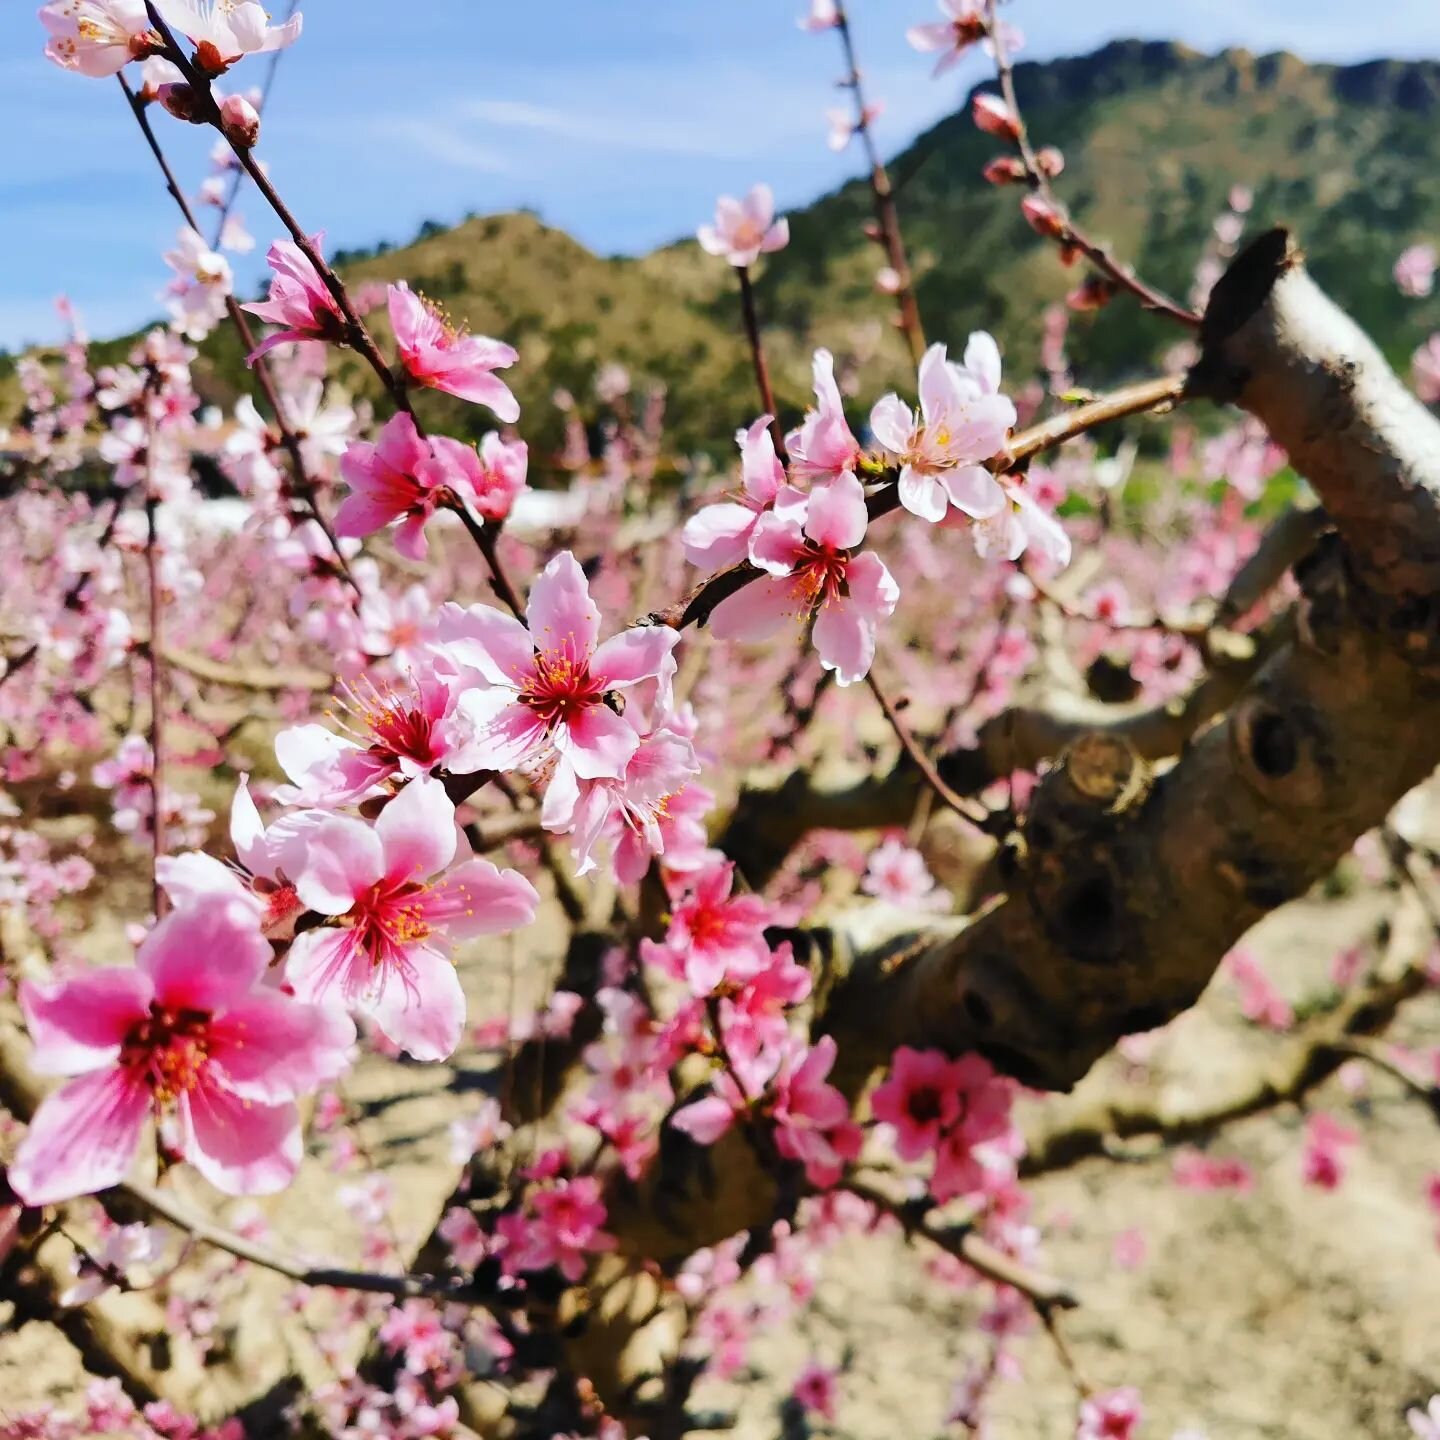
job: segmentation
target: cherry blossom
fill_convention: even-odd
[[[818,349],[813,358],[813,375],[816,406],[808,411],[801,426],[786,437],[791,475],[796,478],[831,479],[855,469],[863,453],[844,416],[842,400],[835,380],[833,356],[827,349]]]
[[[298,935],[290,950],[285,971],[298,996],[318,1003],[336,1001],[371,1019],[386,1038],[420,1060],[447,1059],[460,1039],[465,1013],[465,997],[445,947],[453,940],[515,928],[532,920],[539,897],[524,876],[476,858],[449,869],[458,847],[453,805],[436,779],[415,779],[383,809],[375,825],[336,815],[309,834],[294,885],[308,907],[339,922]]]
[[[479,463],[474,450],[448,437],[422,438],[411,415],[402,411],[391,417],[382,430],[378,442],[352,441],[341,460],[341,474],[352,489],[335,514],[334,529],[339,536],[361,538],[401,519],[393,539],[398,552],[412,560],[424,560],[429,553],[424,528],[437,509],[452,502],[457,493],[463,497],[471,484],[471,473],[479,474]]]
[[[428,303],[402,283],[388,287],[388,309],[404,369],[412,381],[488,407],[505,424],[519,420],[519,406],[509,388],[492,373],[497,369],[508,368],[518,360],[518,352],[502,342],[457,331],[433,304]]]
[[[318,341],[339,344],[345,341],[348,333],[347,324],[334,297],[311,261],[293,241],[281,239],[273,243],[267,254],[267,263],[274,273],[267,301],[247,304],[242,307],[263,321],[281,328],[265,339],[247,359],[250,364],[280,345],[292,342]],[[310,243],[317,253],[323,250],[324,232],[310,236]]]
[[[615,1239],[602,1230],[607,1212],[600,1194],[600,1182],[593,1176],[582,1176],[559,1180],[554,1186],[537,1190],[531,1198],[529,1216],[514,1214],[502,1217],[497,1227],[507,1246],[502,1258],[509,1273],[557,1267],[572,1284],[583,1278],[589,1255],[614,1249]]]
[[[907,30],[906,37],[911,47],[924,53],[940,53],[933,74],[939,76],[957,64],[973,45],[983,41],[988,52],[993,48],[989,38],[983,0],[937,0],[943,21],[916,25]],[[1023,37],[1018,29],[1003,21],[997,21],[1008,55],[1013,55],[1023,46]]]
[[[705,506],[686,522],[681,537],[686,559],[693,564],[711,570],[724,568],[744,560],[748,556],[749,544],[759,517],[774,501],[785,481],[785,471],[777,456],[771,427],[772,416],[761,416],[746,429],[737,432],[736,441],[741,453],[742,487],[740,498]]]
[[[9,1183],[29,1205],[42,1205],[107,1188],[121,1181],[131,1166],[148,1116],[177,1125],[179,1150],[214,1186],[228,1193],[270,1193],[290,1183],[302,1150],[294,1098],[343,1072],[355,1031],[345,1017],[257,987],[272,957],[247,908],[217,903],[174,912],[156,926],[138,950],[134,968],[97,969],[66,979],[22,985],[21,1002],[35,1047],[30,1065],[39,1074],[76,1076],[42,1102],[9,1170]]]
[[[156,0],[156,9],[166,23],[185,35],[195,44],[197,59],[202,69],[215,76],[246,55],[288,48],[300,37],[304,17],[298,13],[282,25],[272,27],[264,7],[254,0],[169,0]]]
[[[116,75],[130,60],[145,59],[155,39],[144,0],[50,0],[40,8],[39,17],[49,34],[45,55],[63,68],[94,78]]]
[[[140,1223],[111,1227],[97,1255],[77,1254],[70,1266],[78,1279],[60,1295],[59,1303],[67,1308],[86,1304],[115,1286],[128,1283],[131,1267],[148,1265],[160,1258],[166,1247],[166,1236],[161,1230]]]
[[[797,22],[801,29],[812,33],[834,28],[839,22],[839,11],[835,0],[810,0],[809,9]]]
[[[662,946],[649,949],[650,958],[683,977],[695,995],[706,996],[724,982],[752,978],[770,962],[770,951],[762,932],[771,919],[771,906],[760,896],[734,894],[735,868],[731,861],[711,866],[689,879],[684,896],[674,907]]]
[[[1430,244],[1417,244],[1409,247],[1401,253],[1394,266],[1394,277],[1397,285],[1403,294],[1413,297],[1427,297],[1433,292],[1437,258],[1436,249]]]
[[[1315,1188],[1332,1191],[1338,1189],[1344,1179],[1346,1167],[1345,1151],[1359,1142],[1359,1135],[1324,1112],[1318,1112],[1307,1118],[1306,1139],[1302,1163],[1302,1172],[1305,1183]]]
[[[758,641],[774,635],[788,620],[814,620],[814,642],[823,666],[844,686],[864,678],[874,657],[878,622],[894,613],[900,591],[884,562],[872,552],[856,553],[868,525],[863,486],[853,474],[845,472],[805,493],[789,485],[782,488],[771,511],[762,516],[750,539],[750,559],[766,576],[723,600],[712,613],[710,627],[719,638]]]
[[[963,368],[947,361],[945,345],[930,346],[919,366],[920,415],[915,415],[894,393],[881,398],[872,410],[871,428],[880,444],[901,461],[898,489],[902,504],[912,513],[931,522],[943,519],[950,504],[975,519],[990,519],[1006,507],[1006,494],[991,473],[978,463],[1000,451],[1017,416],[1012,402],[998,394],[998,352],[988,334],[972,335]]]
[[[605,703],[605,696],[656,678],[667,698],[679,633],[662,627],[635,627],[597,645],[601,613],[590,598],[586,577],[570,551],[555,555],[532,587],[527,610],[528,625],[491,607],[448,604],[439,613],[439,643],[456,664],[472,670],[481,682],[462,695],[458,706],[473,730],[468,757],[472,768],[507,769],[545,759],[553,751],[578,779],[619,778],[641,742],[634,728]]]
[[[1406,1421],[1416,1440],[1440,1440],[1440,1394],[1432,1396],[1425,1408],[1413,1407],[1406,1411]]]
[[[769,186],[762,183],[754,186],[742,201],[725,194],[717,202],[714,224],[700,225],[697,235],[701,247],[709,254],[726,259],[733,267],[744,268],[753,265],[761,253],[774,253],[789,244],[789,224],[785,218],[776,219],[773,194]]]
[[[793,1384],[791,1394],[796,1403],[805,1411],[831,1423],[836,1420],[838,1371],[814,1360],[806,1363]]]
[[[1140,1392],[1133,1387],[1124,1387],[1089,1396],[1081,1401],[1076,1440],[1134,1440],[1142,1415]]]

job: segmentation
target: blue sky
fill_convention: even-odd
[[[529,205],[601,253],[638,253],[689,231],[712,210],[714,195],[768,179],[783,205],[803,203],[856,171],[858,156],[826,150],[824,110],[842,102],[832,84],[841,67],[834,34],[806,35],[795,24],[802,0],[307,0],[305,36],[282,60],[260,150],[278,185],[306,226],[327,229],[331,246],[409,239],[422,221]],[[114,83],[64,74],[45,62],[34,0],[0,2],[0,348],[56,338],[53,297],[68,292],[95,335],[113,334],[154,316],[176,218]],[[1378,9],[1341,0],[1145,0],[1015,0],[1008,13],[1027,33],[1031,58],[1083,52],[1117,36],[1177,38],[1201,48],[1291,49],[1310,59],[1347,61],[1385,56],[1440,56],[1440,5],[1434,0],[1383,0]],[[984,70],[981,57],[939,83],[903,39],[906,24],[933,17],[933,0],[849,0],[869,91],[888,105],[877,131],[892,152],[947,112]],[[158,115],[163,141],[192,191],[205,174],[209,138]],[[252,195],[240,207],[263,246],[278,231]],[[237,267],[248,290],[262,268],[258,252]]]

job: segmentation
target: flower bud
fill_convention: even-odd
[[[972,117],[977,127],[983,132],[1012,141],[1018,140],[1020,132],[1018,118],[1001,97],[985,93],[977,93],[972,100]]]
[[[862,223],[862,232],[867,240],[877,243],[882,243],[883,237],[880,225],[873,219]]]
[[[1057,148],[1053,146],[1045,146],[1036,154],[1036,162],[1042,174],[1049,178],[1053,178],[1062,173],[1065,163],[1063,153]]]
[[[155,98],[162,107],[175,118],[190,123],[202,123],[197,118],[197,94],[187,82],[172,82],[158,86]]]
[[[227,138],[237,147],[248,149],[257,143],[260,130],[260,115],[251,102],[243,95],[234,94],[227,97],[220,106],[222,127]]]
[[[1066,297],[1066,304],[1074,312],[1091,312],[1102,308],[1117,294],[1118,286],[1111,278],[1092,272]]]
[[[898,295],[903,287],[903,281],[899,272],[892,267],[886,266],[877,271],[875,279],[875,287],[879,293],[889,295]]]
[[[1063,218],[1057,208],[1049,201],[1038,194],[1033,193],[1025,196],[1021,203],[1022,212],[1030,225],[1039,234],[1050,239],[1062,239],[1067,231]]]
[[[997,156],[986,164],[982,172],[983,178],[992,185],[1001,185],[1021,182],[1026,177],[1023,163],[1018,157],[1008,156]]]

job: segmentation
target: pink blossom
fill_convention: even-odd
[[[1440,1440],[1440,1394],[1432,1396],[1425,1408],[1412,1407],[1406,1411],[1407,1424],[1417,1440]]]
[[[839,11],[835,0],[810,0],[809,8],[806,14],[800,17],[797,23],[802,30],[814,33],[836,27],[839,22]]]
[[[750,540],[761,514],[773,503],[785,481],[785,471],[777,456],[771,427],[772,416],[760,416],[748,429],[738,431],[735,439],[740,449],[742,468],[742,491],[738,500],[721,502],[704,507],[687,521],[680,536],[687,561],[710,571],[725,568],[746,559]]]
[[[1060,521],[1041,504],[1037,495],[1023,476],[1008,474],[996,477],[1008,503],[997,513],[977,520],[971,528],[977,553],[984,557],[995,556],[1013,561],[1028,550],[1050,569],[1059,570],[1069,564],[1072,553],[1071,539]]]
[[[481,518],[497,525],[507,519],[519,495],[527,489],[528,447],[524,441],[506,442],[493,430],[484,436],[478,448],[478,470],[472,472],[467,469],[471,493],[466,497]]]
[[[877,1119],[896,1128],[896,1151],[902,1160],[913,1161],[936,1149],[941,1137],[960,1117],[961,1079],[958,1061],[952,1061],[936,1050],[920,1051],[904,1046],[896,1050],[889,1075],[872,1096],[872,1109]]]
[[[310,260],[293,241],[281,239],[273,243],[267,255],[267,263],[274,272],[267,301],[241,306],[264,322],[282,327],[263,341],[246,359],[249,365],[278,346],[290,342],[318,341],[341,344],[347,337],[347,325],[332,294]],[[321,232],[309,238],[317,254],[322,250],[325,235]]]
[[[539,896],[523,876],[480,859],[467,860],[437,880],[454,859],[457,842],[454,809],[439,780],[415,779],[383,809],[373,828],[362,821],[338,816],[326,820],[309,835],[295,884],[302,901],[320,914],[335,917],[339,924],[309,930],[294,940],[285,971],[298,996],[315,1001],[342,1000],[346,1007],[369,1016],[384,1036],[419,1060],[442,1060],[453,1052],[463,1028],[466,1001],[453,965],[442,946],[455,939],[516,928],[532,921]]]
[[[1055,204],[1040,194],[1031,192],[1021,200],[1021,211],[1032,228],[1043,237],[1051,239],[1063,239],[1067,232],[1066,222],[1062,213]]]
[[[492,374],[497,369],[508,368],[518,360],[518,354],[510,345],[485,337],[469,335],[455,329],[441,313],[402,283],[389,286],[388,297],[389,314],[402,362],[411,380],[422,386],[437,389],[473,403],[484,404],[504,423],[514,423],[519,417],[519,405],[506,385]]]
[[[280,803],[332,807],[358,800],[386,783],[426,775],[441,767],[465,768],[469,729],[457,714],[458,680],[433,668],[416,670],[408,687],[363,680],[348,688],[348,703],[341,715],[349,733],[340,735],[316,723],[281,730],[275,740],[276,759],[294,784],[276,790]]]
[[[842,400],[834,376],[834,363],[830,350],[818,349],[812,359],[816,407],[808,411],[801,427],[786,437],[791,474],[797,478],[829,479],[854,470],[863,453],[844,416]]]
[[[1274,1030],[1287,1030],[1294,1024],[1295,1016],[1291,1006],[1274,986],[1257,956],[1247,949],[1235,948],[1224,962],[1232,980],[1239,991],[1239,1003],[1243,1015],[1252,1022]]]
[[[1344,1179],[1346,1167],[1344,1151],[1358,1143],[1359,1137],[1354,1130],[1342,1124],[1323,1111],[1309,1116],[1306,1127],[1306,1141],[1302,1162],[1302,1175],[1306,1185],[1330,1191],[1337,1190]]]
[[[398,552],[410,559],[423,560],[428,554],[428,544],[423,527],[438,508],[465,494],[479,477],[479,462],[473,449],[449,437],[421,438],[411,414],[401,411],[386,423],[377,442],[352,441],[341,460],[341,473],[352,489],[335,514],[334,528],[338,536],[358,538],[369,535],[398,519],[402,520],[393,539]]]
[[[859,1156],[863,1133],[850,1118],[849,1104],[842,1092],[825,1082],[838,1052],[833,1036],[825,1035],[811,1047],[795,1038],[787,1048],[775,1078],[775,1096],[770,1108],[775,1124],[775,1143],[782,1156],[803,1163],[809,1183],[826,1189],[839,1181],[845,1162]]]
[[[43,1101],[8,1173],[9,1182],[26,1203],[38,1206],[107,1188],[122,1181],[136,1153],[147,1116],[175,1118],[181,1153],[216,1187],[230,1194],[274,1192],[289,1183],[300,1161],[301,1143],[295,1097],[342,1073],[355,1032],[346,1017],[298,1002],[273,990],[256,988],[271,961],[271,950],[244,908],[214,902],[202,908],[177,910],[157,925],[139,948],[134,969],[98,969],[64,980],[22,985],[21,1002],[35,1047],[30,1065],[39,1074],[76,1076]]]
[[[1430,244],[1417,244],[1409,247],[1401,253],[1394,266],[1394,279],[1401,292],[1407,296],[1421,298],[1428,296],[1433,292],[1437,258],[1436,249]]]
[[[227,137],[239,148],[253,148],[258,141],[261,121],[258,111],[243,94],[233,94],[226,97],[220,108],[222,126]]]
[[[72,1307],[88,1303],[113,1287],[128,1283],[131,1267],[148,1265],[160,1258],[166,1247],[165,1232],[140,1222],[113,1227],[106,1235],[98,1254],[76,1254],[70,1265],[78,1280],[59,1296],[61,1306]]]
[[[977,92],[972,99],[972,117],[978,129],[987,134],[1012,141],[1019,138],[1019,126],[1016,116],[1008,104],[998,96],[983,92]]]
[[[615,1249],[615,1238],[602,1230],[607,1214],[596,1176],[580,1176],[537,1191],[530,1200],[531,1215],[509,1214],[502,1217],[497,1228],[508,1245],[503,1257],[508,1272],[540,1270],[554,1266],[573,1284],[584,1277],[587,1255]]]
[[[516,619],[491,607],[448,604],[440,611],[439,634],[444,650],[456,663],[476,673],[482,683],[464,693],[458,704],[474,735],[467,756],[472,768],[509,769],[557,754],[579,779],[620,778],[640,743],[634,727],[604,703],[607,693],[627,690],[645,680],[659,679],[662,705],[667,703],[679,633],[664,627],[633,627],[597,646],[600,617],[579,564],[567,550],[554,557],[534,583],[527,608],[528,629]]]
[[[49,35],[45,53],[54,63],[88,77],[107,77],[118,73],[128,61],[146,58],[154,38],[144,0],[49,0],[39,10],[39,17]]]
[[[992,50],[982,0],[939,0],[939,10],[945,18],[939,22],[916,25],[907,30],[906,37],[913,49],[929,53],[941,52],[933,73],[936,77],[954,66],[973,45],[983,41],[987,50]],[[1000,20],[999,25],[1008,55],[1014,55],[1023,45],[1023,37],[1015,27]]]
[[[298,13],[281,26],[270,26],[268,15],[258,0],[243,0],[238,5],[232,0],[156,0],[156,9],[167,24],[186,35],[197,47],[197,56],[202,68],[212,75],[218,74],[244,56],[287,48],[299,38],[303,27],[303,16]]]
[[[1440,333],[1433,335],[1417,350],[1412,358],[1412,376],[1417,395],[1426,404],[1440,404]]]
[[[951,503],[971,518],[986,519],[1005,509],[1006,496],[997,480],[979,463],[1001,450],[1017,415],[1011,400],[998,394],[999,354],[990,336],[976,332],[966,349],[967,366],[948,363],[944,345],[931,345],[919,366],[920,414],[914,414],[894,393],[881,398],[872,409],[871,428],[880,444],[902,462],[898,486],[902,504],[913,514],[931,521],[941,520]]]
[[[863,486],[853,474],[846,472],[816,486],[808,495],[790,486],[781,488],[773,509],[762,517],[751,536],[750,559],[768,574],[720,602],[710,618],[711,629],[719,638],[756,641],[773,636],[790,617],[804,622],[814,616],[813,639],[822,663],[843,686],[865,678],[874,656],[878,623],[894,612],[900,591],[884,562],[872,552],[854,553],[866,534],[867,516]]]
[[[1132,1227],[1118,1233],[1113,1241],[1112,1254],[1115,1265],[1124,1270],[1137,1270],[1144,1262],[1147,1254],[1148,1246],[1144,1232],[1138,1228]]]
[[[1133,1387],[1125,1387],[1090,1396],[1081,1402],[1076,1440],[1134,1440],[1142,1416],[1141,1393]]]
[[[891,836],[870,854],[861,887],[864,892],[898,906],[930,910],[949,908],[946,896],[937,890],[936,883],[919,851],[908,846],[901,839]]]
[[[1192,1148],[1186,1148],[1176,1153],[1172,1167],[1172,1177],[1176,1185],[1182,1188],[1203,1191],[1235,1190],[1246,1194],[1253,1188],[1254,1180],[1252,1169],[1242,1159],[1227,1157],[1212,1157]]]
[[[675,972],[683,976],[695,996],[707,996],[725,981],[749,978],[759,973],[770,961],[770,951],[762,932],[771,921],[771,908],[761,896],[733,893],[735,870],[733,861],[713,865],[690,878],[684,898],[676,904],[663,942]],[[651,957],[665,963],[659,952],[651,951]]]
[[[796,1403],[806,1412],[830,1423],[835,1422],[838,1396],[838,1370],[823,1365],[812,1359],[806,1363],[793,1384],[791,1394]]]
[[[696,233],[700,245],[709,254],[724,258],[735,267],[744,268],[753,264],[761,253],[772,253],[785,247],[789,241],[789,227],[786,218],[775,219],[774,196],[769,186],[762,183],[754,186],[742,201],[726,194],[718,199],[714,224],[701,225]]]
[[[663,822],[671,799],[700,771],[690,739],[664,723],[642,731],[637,727],[638,743],[619,778],[578,779],[571,767],[558,767],[546,793],[541,821],[549,831],[572,834],[578,876],[595,869],[594,849],[604,836],[627,837],[635,851],[630,869],[641,856],[664,855],[667,843]]]

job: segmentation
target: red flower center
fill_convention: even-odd
[[[208,1012],[192,1010],[170,1011],[156,1001],[151,1004],[149,1015],[133,1024],[122,1044],[119,1063],[139,1076],[150,1088],[158,1105],[168,1104],[198,1084],[208,1059],[208,1045],[211,1016]]]
[[[526,688],[519,693],[520,702],[531,708],[548,729],[574,720],[588,708],[601,702],[604,692],[602,683],[589,672],[588,656],[576,659],[567,648],[537,652],[533,671]]]
[[[805,554],[800,560],[794,573],[792,592],[796,600],[808,610],[837,598],[845,593],[845,584],[849,558],[848,554],[823,549],[806,540]]]

